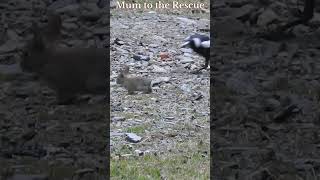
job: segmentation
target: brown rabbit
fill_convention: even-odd
[[[45,33],[38,31],[40,30],[35,24],[33,28],[33,38],[30,43],[27,44],[27,52],[21,61],[20,65],[23,70],[38,74],[40,78],[45,80],[51,88],[56,90],[58,97],[59,104],[70,104],[75,95],[83,93],[104,94],[107,92],[107,81],[106,83],[107,75],[106,71],[107,65],[107,50],[92,48],[64,48],[60,49],[52,47],[52,42],[48,42],[49,39],[54,40],[59,35],[60,29],[55,27],[60,27],[62,26],[53,25],[49,18],[49,23],[45,32]],[[54,18],[50,18],[58,21],[53,22],[62,22]]]
[[[151,80],[145,78],[139,77],[133,77],[129,76],[129,68],[128,66],[124,66],[122,70],[120,72],[116,80],[117,85],[118,84],[121,84],[124,88],[128,90],[128,94],[134,94],[135,91],[142,91],[145,93],[151,93],[152,91],[151,84]]]

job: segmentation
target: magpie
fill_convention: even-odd
[[[188,36],[185,40],[184,38],[185,43],[182,44],[181,47],[189,47],[194,51],[205,58],[205,65],[195,72],[199,72],[203,69],[205,69],[208,67],[210,58],[210,37],[209,37],[205,35],[197,34],[196,34]]]

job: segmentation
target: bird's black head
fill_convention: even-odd
[[[209,58],[210,50],[210,38],[208,36],[197,34],[195,34],[190,36],[185,39],[186,42],[180,46],[183,47],[189,47],[194,51],[198,53],[204,57],[207,58]]]
[[[189,47],[193,49],[193,50],[198,49],[203,49],[210,48],[210,38],[207,36],[199,34],[196,34],[189,36],[184,40],[186,42],[180,46],[183,47]]]

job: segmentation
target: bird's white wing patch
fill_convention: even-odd
[[[210,48],[210,41],[205,41],[201,43],[201,47],[208,48]]]
[[[193,38],[194,43],[197,48],[201,46],[201,40],[198,38]]]
[[[181,48],[186,46],[191,42],[188,41],[184,43],[180,46]]]
[[[188,36],[188,37],[183,40],[185,41],[189,41],[191,36]]]

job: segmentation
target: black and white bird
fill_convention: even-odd
[[[181,45],[181,48],[186,47],[190,47],[191,49],[205,58],[205,64],[203,67],[196,71],[197,72],[202,71],[200,70],[205,69],[208,67],[210,58],[210,37],[209,37],[205,35],[197,34],[196,34],[188,36],[184,41],[186,42]]]

